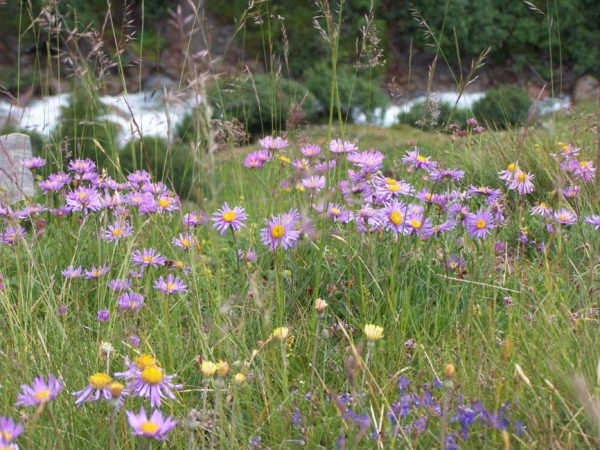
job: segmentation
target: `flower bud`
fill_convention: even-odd
[[[118,398],[121,394],[124,389],[124,385],[122,383],[116,382],[112,382],[110,386],[110,388],[111,394],[113,398]]]
[[[246,376],[242,373],[240,372],[235,375],[234,380],[237,385],[239,385],[243,384],[246,380]]]
[[[450,379],[454,378],[455,374],[455,366],[452,364],[446,364],[444,370],[444,374],[445,378]]]
[[[213,362],[212,361],[204,360],[201,364],[200,370],[205,377],[210,377],[214,375],[217,369],[217,365]]]
[[[223,378],[226,376],[229,370],[229,365],[228,363],[223,361],[219,361],[216,366],[216,372],[218,377]]]
[[[273,331],[272,336],[275,339],[281,342],[282,342],[286,341],[289,334],[289,329],[286,327],[278,327]]]

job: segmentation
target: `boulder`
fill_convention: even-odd
[[[573,90],[573,102],[577,103],[589,101],[596,101],[600,93],[600,81],[595,77],[591,75],[584,75],[578,79],[575,83]]]
[[[14,133],[8,135],[0,136],[0,203],[9,204],[17,202],[34,195],[34,181],[32,172],[23,165],[20,161],[32,157],[30,136],[18,133]]]

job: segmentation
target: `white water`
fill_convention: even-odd
[[[427,99],[426,95],[422,95],[398,105],[392,105],[384,109],[380,108],[375,109],[373,116],[369,118],[369,123],[378,126],[385,127],[389,127],[400,123],[399,118],[399,113],[408,113],[413,106],[424,103]],[[446,103],[453,107],[457,103],[457,109],[466,109],[470,110],[475,102],[485,97],[485,92],[465,93],[459,98],[457,93],[453,92],[431,93],[428,101],[435,101],[440,103]],[[536,108],[539,114],[546,114],[551,112],[569,108],[571,106],[570,101],[570,97],[567,96],[563,99],[552,99],[548,98],[540,101]],[[363,124],[367,124],[367,118],[364,113],[355,110],[354,119],[356,123]]]
[[[171,138],[175,128],[187,113],[200,103],[198,99],[191,97],[179,97],[171,96],[167,98],[157,94],[153,97],[147,91],[123,96],[104,96],[99,99],[109,107],[109,112],[104,118],[119,125],[118,142],[120,146],[130,139],[139,136],[138,129],[145,136],[156,136]],[[9,118],[11,123],[21,128],[47,135],[54,131],[60,119],[60,108],[68,105],[69,94],[32,99],[25,107],[12,106],[9,102],[0,100],[0,125],[3,118]],[[385,128],[399,123],[398,116],[401,112],[407,112],[416,104],[423,103],[427,98],[423,95],[399,105],[393,105],[384,109],[378,108],[368,122]],[[552,99],[545,99],[538,104],[538,111],[544,114],[570,107],[570,100],[567,96],[564,100]],[[458,102],[458,107],[470,109],[475,102],[485,96],[484,92],[465,93]],[[453,106],[457,100],[457,94],[452,92],[429,95],[431,101],[434,97],[441,102],[445,102]],[[356,123],[363,124],[367,123],[366,115],[357,112],[354,118]]]

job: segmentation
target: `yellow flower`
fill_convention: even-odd
[[[229,370],[229,364],[226,362],[220,360],[217,364],[216,367],[216,372],[218,377],[223,378],[226,376]]]
[[[318,313],[323,313],[326,308],[328,305],[326,301],[320,298],[318,298],[315,302],[315,308]]]
[[[217,365],[213,362],[212,361],[204,360],[201,364],[201,369],[200,367],[202,374],[206,377],[210,377],[214,375],[217,369]]]
[[[287,157],[281,155],[277,155],[277,157],[281,162],[285,164],[289,164],[291,161],[291,159]]]
[[[272,336],[275,339],[281,342],[285,341],[287,338],[289,334],[289,329],[286,327],[278,327],[273,331]]]
[[[384,331],[383,327],[378,326],[373,324],[368,324],[364,326],[364,330],[367,340],[371,342],[375,342],[383,337],[383,331]]]
[[[446,364],[444,370],[444,374],[445,378],[450,379],[454,377],[455,375],[455,366],[452,364]]]
[[[124,389],[124,385],[122,383],[116,382],[112,382],[110,386],[111,394],[113,398],[118,398],[121,394]]]
[[[235,375],[234,380],[237,385],[239,385],[243,384],[246,380],[246,376],[242,373],[240,372]]]

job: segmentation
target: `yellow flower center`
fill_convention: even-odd
[[[177,260],[179,261],[174,261],[174,266],[178,268],[182,269],[186,266],[185,265],[184,263],[185,262]]]
[[[432,199],[433,195],[434,194],[428,193],[426,194],[425,195],[425,199],[429,201]]]
[[[12,438],[12,434],[6,431],[2,431],[1,433],[0,431],[0,438],[1,436],[3,440],[8,443]],[[5,448],[9,448],[11,447],[7,447]]]
[[[588,168],[589,166],[589,162],[587,161],[580,161],[579,164],[580,167],[583,168]]]
[[[411,220],[410,223],[413,228],[419,229],[421,226],[421,222],[417,220]]]
[[[401,188],[396,184],[387,184],[387,190],[393,192],[399,192]]]
[[[558,217],[559,221],[563,221],[565,222],[569,220],[569,216],[565,214],[560,214]]]
[[[224,221],[229,223],[233,222],[236,218],[237,217],[235,212],[233,211],[228,211],[224,213],[223,212],[222,218]]]
[[[160,207],[165,208],[169,206],[171,202],[171,199],[167,198],[161,198],[160,200],[159,198],[158,204]]]
[[[387,178],[385,179],[387,184],[397,184],[397,180],[396,180],[392,178]]]
[[[482,219],[478,219],[475,225],[477,229],[484,229],[486,226],[486,221]]]
[[[542,202],[539,204],[540,208],[545,209],[549,208],[548,207],[548,205],[544,202]]]
[[[165,286],[167,291],[173,291],[175,288],[175,284],[173,283],[166,283]]]
[[[108,387],[112,383],[112,379],[109,375],[102,373],[96,373],[88,378],[88,382],[90,386],[91,386],[95,389],[103,389]]]
[[[182,246],[187,247],[189,247],[191,244],[190,240],[184,238],[184,239],[181,240],[181,242]]]
[[[163,374],[162,370],[155,366],[146,367],[142,372],[141,379],[146,383],[154,385],[159,384],[163,379]]]
[[[93,271],[93,275],[96,277],[98,277],[102,276],[102,271],[99,269]]]
[[[458,265],[456,262],[451,262],[450,261],[449,266],[451,269],[456,269]]]
[[[153,435],[158,431],[159,427],[159,425],[154,422],[150,421],[148,421],[143,423],[140,427],[141,431],[147,434]]]
[[[509,164],[507,170],[512,173],[516,172],[518,170],[518,166],[514,163],[510,163],[512,164]]]
[[[149,256],[148,257],[147,255],[142,257],[142,260],[147,263],[151,263],[153,261],[153,257]]]
[[[135,364],[138,369],[146,369],[144,368],[155,366],[157,363],[157,361],[153,356],[145,354],[144,354],[137,356],[135,359]]]
[[[416,159],[418,160],[416,161],[423,162],[427,162],[427,158],[421,155],[417,155]]]
[[[124,234],[124,230],[120,228],[114,228],[112,232],[112,236],[116,237],[125,235]]]
[[[87,193],[84,191],[77,193],[77,198],[81,200],[87,198]]]
[[[524,173],[522,172],[517,175],[517,181],[522,183],[522,182],[526,181],[527,177],[528,176]]]
[[[14,241],[16,239],[16,235],[15,233],[11,233],[7,236],[7,240],[12,241]]]
[[[331,207],[330,212],[335,215],[338,215],[342,212],[337,208],[332,208]]]
[[[40,391],[36,393],[34,397],[37,402],[43,403],[47,402],[49,399],[51,394],[50,390],[45,389]]]
[[[271,232],[271,236],[276,239],[278,239],[282,237],[285,233],[285,227],[279,224],[272,227]]]
[[[564,152],[568,152],[570,150],[570,146],[568,145],[564,145],[562,148],[562,149]]]
[[[396,211],[395,211],[391,213],[389,217],[390,221],[394,224],[397,225],[401,224],[403,220],[403,216],[400,212]]]

